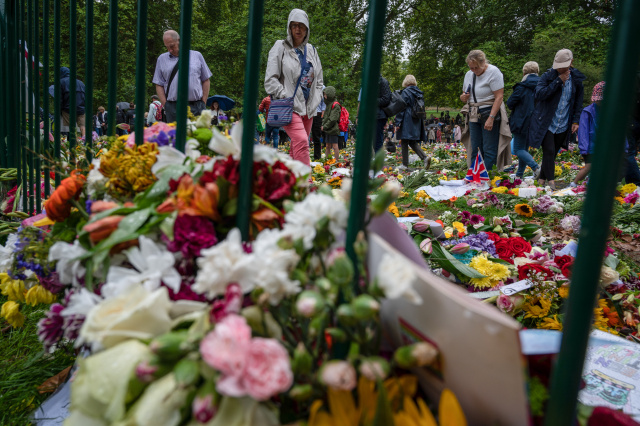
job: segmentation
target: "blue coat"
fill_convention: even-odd
[[[531,116],[534,110],[534,103],[535,89],[541,77],[531,73],[524,81],[516,84],[513,89],[513,93],[506,102],[512,113],[509,122],[511,133],[522,135],[527,135],[530,126]]]
[[[396,138],[400,140],[411,140],[426,141],[426,135],[424,123],[422,118],[412,118],[412,107],[418,98],[423,97],[423,92],[415,86],[409,86],[401,92],[403,100],[407,103],[407,107],[405,110],[397,114],[395,120],[395,126],[401,126],[396,134]]]
[[[61,67],[60,72],[61,80],[60,78],[61,96],[61,110],[68,112],[70,103],[70,70],[65,67]],[[82,81],[76,79],[76,110],[77,114],[81,115],[85,114],[85,87]]]
[[[558,76],[558,72],[554,69],[549,69],[541,76],[535,91],[535,109],[531,118],[530,129],[528,135],[528,145],[533,148],[539,148],[546,133],[551,124],[561,97],[563,84],[562,80]],[[571,68],[572,89],[571,100],[569,107],[569,128],[572,123],[579,123],[584,95],[584,89],[583,82],[586,77],[581,72],[574,68]],[[571,133],[567,132],[567,140]]]

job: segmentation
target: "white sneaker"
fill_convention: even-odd
[[[540,173],[541,175],[541,168],[539,165],[538,168],[533,172],[534,174],[534,179],[538,180]]]

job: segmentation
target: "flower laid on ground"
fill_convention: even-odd
[[[488,259],[486,254],[479,254],[472,259],[468,265],[484,276],[483,278],[471,278],[470,282],[477,288],[489,288],[493,287],[510,276],[510,274],[507,266],[494,262]]]
[[[531,217],[533,214],[533,209],[528,204],[524,203],[520,204],[516,204],[514,209],[517,214],[523,216],[527,217]]]

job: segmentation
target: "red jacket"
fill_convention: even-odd
[[[261,102],[259,106],[259,110],[260,112],[264,112],[265,116],[268,116],[268,113],[271,101],[271,97],[270,96],[266,96]]]

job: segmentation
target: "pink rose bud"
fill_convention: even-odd
[[[465,243],[461,243],[454,245],[450,250],[451,253],[456,254],[462,254],[466,253],[469,249],[470,248],[469,244]]]
[[[511,313],[514,309],[514,305],[510,297],[506,295],[502,294],[501,293],[496,302],[496,306],[504,313]]]
[[[438,354],[438,351],[435,346],[425,342],[420,342],[411,345],[400,347],[402,348],[397,349],[394,355],[394,360],[397,364],[399,366],[406,369],[414,367],[420,367],[428,365],[434,362]]]
[[[390,366],[387,360],[381,357],[369,357],[361,362],[359,369],[360,373],[368,379],[372,381],[383,380],[387,377],[390,371]]]
[[[401,222],[399,222],[398,225],[401,229],[408,232],[408,228],[406,224]]]
[[[196,396],[193,401],[192,406],[192,414],[195,419],[200,423],[206,423],[210,421],[214,417],[217,412],[218,407],[214,405],[214,396],[211,394],[203,396]]]
[[[138,380],[143,383],[149,383],[153,381],[155,377],[154,376],[158,369],[158,366],[149,364],[149,361],[145,360],[138,364],[135,370],[135,373]]]
[[[420,243],[420,248],[423,253],[430,254],[432,253],[432,244],[431,239],[427,238]]]
[[[333,360],[325,363],[321,368],[319,374],[319,378],[320,382],[329,387],[339,390],[351,391],[356,387],[357,375],[353,366],[348,361]]]
[[[417,232],[426,232],[430,227],[429,223],[426,221],[419,221],[413,224],[413,230],[415,230]]]

